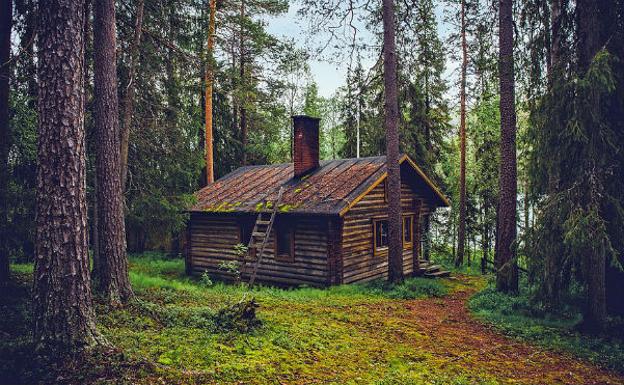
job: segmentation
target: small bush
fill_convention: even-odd
[[[256,316],[256,311],[259,306],[254,299],[248,300],[243,299],[235,304],[221,308],[217,313],[215,317],[215,323],[218,328],[223,330],[240,332],[245,333],[250,331],[262,324]]]
[[[209,287],[213,286],[213,282],[210,276],[206,270],[201,276],[200,279],[200,284],[205,287]]]

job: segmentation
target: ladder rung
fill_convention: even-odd
[[[258,224],[262,225],[266,225],[270,224],[270,220],[268,221],[258,220],[257,223]]]
[[[253,231],[252,236],[257,237],[265,237],[266,235],[266,233],[262,232],[254,232]]]

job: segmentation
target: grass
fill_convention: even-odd
[[[529,292],[525,289],[517,297],[500,293],[491,284],[471,298],[468,306],[475,317],[492,324],[501,331],[510,336],[534,343],[549,349],[568,352],[578,357],[582,357],[602,366],[624,373],[624,342],[621,331],[624,324],[614,325],[614,331],[619,328],[620,332],[609,333],[610,336],[592,336],[579,333],[576,329],[581,319],[580,314],[572,308],[560,314],[549,314],[531,301]]]
[[[137,300],[123,308],[113,309],[96,302],[98,330],[115,348],[96,352],[88,361],[76,365],[70,375],[62,380],[46,377],[33,369],[39,366],[49,372],[53,372],[33,361],[31,352],[29,291],[33,265],[12,265],[15,279],[10,289],[0,295],[0,319],[0,379],[13,379],[8,383],[86,383],[119,384],[319,384],[348,385],[363,384],[380,385],[409,384],[493,385],[517,382],[487,369],[482,363],[454,359],[464,338],[461,333],[433,335],[415,323],[427,321],[445,322],[446,306],[463,306],[456,301],[448,304],[443,299],[449,294],[483,287],[483,280],[479,277],[437,280],[412,278],[397,286],[381,281],[322,289],[309,287],[292,289],[258,286],[249,291],[246,287],[185,276],[183,260],[167,259],[156,253],[130,257],[130,276]],[[253,298],[259,305],[257,312],[259,323],[240,325],[231,321],[225,309]],[[476,314],[485,319],[483,311],[498,312],[491,302],[498,300],[487,290],[473,301]],[[436,304],[437,314],[431,319],[424,313],[431,309],[431,304]]]
[[[130,278],[138,300],[122,309],[110,309],[96,302],[98,328],[108,341],[122,352],[123,358],[106,358],[111,367],[103,369],[101,364],[96,368],[109,372],[108,377],[125,377],[128,372],[128,362],[150,362],[155,366],[140,365],[128,383],[151,383],[155,376],[171,383],[255,384],[324,382],[330,384],[378,384],[411,383],[437,384],[444,379],[453,384],[473,384],[467,380],[454,380],[455,375],[441,373],[434,376],[423,364],[412,366],[413,356],[403,345],[395,345],[394,330],[400,327],[400,315],[405,312],[401,302],[409,299],[444,296],[456,287],[457,283],[412,277],[398,286],[379,281],[356,285],[345,285],[323,289],[308,287],[293,289],[258,286],[250,291],[244,286],[185,277],[183,260],[165,258],[156,253],[130,257]],[[20,373],[16,381],[34,381],[38,374],[29,373],[29,357],[31,346],[29,338],[29,282],[32,278],[32,264],[11,265],[15,276],[14,301],[3,300],[2,304],[16,316],[0,322],[0,332],[13,337],[0,342],[0,373]],[[224,328],[218,317],[220,309],[252,296],[260,305],[258,315],[261,325],[245,332]],[[102,377],[98,371],[93,377]]]

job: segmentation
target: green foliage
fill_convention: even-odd
[[[228,261],[224,262],[219,263],[219,270],[231,275],[234,278],[235,282],[239,282],[241,277],[241,272],[240,270],[241,266],[239,262],[237,261]]]
[[[11,138],[1,139],[6,140],[11,144],[8,168],[9,173],[7,202],[8,214],[7,238],[9,255],[23,262],[31,259],[34,251],[34,234],[32,230],[35,225],[34,219],[35,203],[37,135],[37,116],[33,101],[28,95],[21,92],[11,92],[9,101],[11,114],[10,127]]]
[[[527,239],[530,268],[539,277],[541,297],[553,307],[558,306],[561,294],[568,291],[571,283],[578,283],[585,288],[595,257],[606,259],[616,272],[621,265],[624,248],[624,211],[621,204],[624,200],[624,175],[621,166],[624,160],[620,150],[624,145],[624,134],[620,117],[622,112],[622,89],[624,81],[615,69],[620,61],[618,57],[603,49],[597,53],[584,73],[580,70],[570,74],[557,73],[549,90],[539,101],[532,116],[534,126],[530,134],[535,144],[530,155],[534,193],[539,208],[536,226]],[[616,289],[606,296],[612,311],[622,313],[624,309],[615,301]]]
[[[208,272],[206,271],[204,271],[201,276],[200,278],[200,282],[203,286],[208,287],[212,286],[213,284],[213,282]]]
[[[535,343],[550,349],[569,352],[615,370],[624,371],[624,344],[620,337],[613,338],[589,336],[580,333],[575,329],[582,317],[577,308],[568,308],[557,314],[548,313],[543,306],[533,300],[529,291],[525,289],[517,296],[512,296],[497,292],[492,284],[471,298],[469,306],[473,314],[484,321],[492,324],[508,335]],[[621,321],[614,320],[612,336],[619,334],[615,331],[622,326]]]
[[[160,380],[171,383],[265,384],[269,383],[320,382],[331,384],[444,384],[467,385],[508,383],[516,374],[487,369],[495,365],[513,368],[507,361],[487,362],[470,358],[462,349],[465,335],[457,335],[456,322],[449,322],[447,313],[457,300],[438,297],[447,293],[455,295],[480,285],[480,281],[464,277],[460,280],[437,280],[411,279],[396,287],[381,281],[321,289],[308,287],[288,289],[259,286],[253,288],[217,282],[207,288],[200,279],[185,277],[183,261],[152,253],[130,258],[131,279],[138,300],[122,308],[112,308],[96,303],[98,329],[116,348],[98,353],[76,367],[63,368],[63,376],[81,383],[108,383],[149,384]],[[13,288],[0,294],[0,309],[5,316],[0,319],[0,332],[11,337],[0,340],[0,373],[11,373],[12,383],[41,383],[41,374],[34,374],[29,336],[31,303],[29,291],[32,265],[20,265],[14,272],[21,271]],[[496,309],[500,306],[524,309],[522,301],[497,297],[479,298],[481,308]],[[480,344],[473,352],[483,352]]]

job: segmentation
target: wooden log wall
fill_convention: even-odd
[[[375,256],[373,252],[373,219],[382,218],[387,218],[387,204],[384,199],[384,183],[382,182],[374,188],[344,215],[342,254],[343,283],[349,283],[361,281],[366,281],[379,278],[387,278],[388,269],[387,251]],[[413,227],[417,225],[419,218],[418,214],[423,215],[430,211],[431,207],[425,201],[420,207],[420,213],[415,212],[414,199],[424,199],[419,195],[406,183],[402,182],[401,190],[402,211],[403,215],[414,215]],[[413,250],[409,248],[403,251],[404,258],[403,263],[405,275],[411,274],[413,270]],[[413,239],[413,247],[416,247],[421,239]]]
[[[275,260],[275,226],[271,233],[262,262],[258,269],[257,281],[282,285],[299,285],[326,286],[329,282],[328,243],[328,223],[326,218],[303,216],[297,217],[287,216],[281,217],[276,217],[276,226],[280,221],[288,221],[294,228],[294,261]],[[191,274],[201,274],[206,272],[212,276],[224,279],[232,279],[232,275],[219,268],[222,263],[230,261],[241,261],[234,251],[234,245],[241,243],[240,234],[240,226],[245,223],[253,225],[253,218],[222,215],[213,215],[201,213],[192,213],[189,223],[189,232],[190,238],[188,263],[189,261]],[[248,261],[243,269],[243,280],[247,279],[254,261]]]

